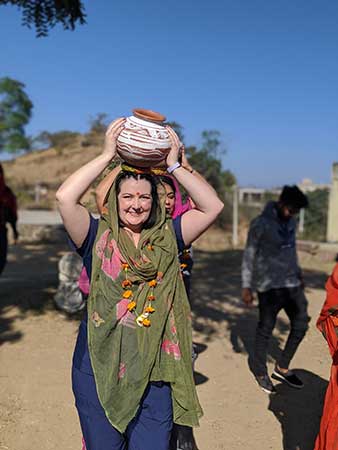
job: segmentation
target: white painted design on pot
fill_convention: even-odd
[[[164,161],[170,150],[171,144],[170,138],[167,129],[162,125],[149,121],[141,119],[137,117],[132,116],[127,118],[123,129],[117,139],[117,150],[122,159],[135,166],[146,167],[157,165]]]

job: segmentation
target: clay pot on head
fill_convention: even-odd
[[[171,148],[171,141],[167,130],[164,124],[166,117],[154,111],[143,109],[133,109],[133,115],[127,118],[123,129],[117,139],[117,152],[124,161],[134,166],[139,167],[164,166],[166,158]]]

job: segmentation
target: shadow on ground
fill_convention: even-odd
[[[22,320],[29,314],[41,315],[49,311],[56,311],[53,297],[57,289],[58,281],[57,265],[60,258],[64,252],[68,250],[66,244],[19,244],[16,246],[10,246],[9,253],[9,260],[3,273],[0,277],[0,345],[5,342],[14,342],[22,338],[22,333],[17,329],[20,320]],[[78,320],[78,316],[66,316],[71,320]]]
[[[192,284],[192,298],[194,317],[194,328],[204,338],[205,343],[220,338],[227,339],[231,344],[233,352],[247,355],[252,356],[258,313],[257,307],[251,308],[246,307],[240,299],[241,283],[240,271],[242,255],[242,251],[229,251],[211,253],[202,251],[194,251],[195,262]],[[284,450],[313,450],[314,442],[318,431],[327,381],[316,375],[306,370],[295,370],[306,386],[301,390],[296,390],[282,384],[277,386],[277,394],[270,398],[269,410],[273,413],[281,424]],[[270,342],[268,357],[269,361],[275,361],[280,356],[282,343],[289,330],[288,321],[283,317],[278,317],[274,334]],[[304,270],[304,277],[307,288],[318,289],[324,289],[327,276],[326,272],[318,270]],[[325,298],[323,291],[323,303]]]
[[[199,385],[203,384],[209,380],[210,379],[201,373],[196,371],[194,371],[194,375],[193,373],[195,384],[196,386]]]
[[[234,352],[251,354],[253,345],[254,333],[257,317],[257,308],[248,308],[243,305],[239,297],[240,293],[240,270],[242,251],[232,250],[217,252],[196,251],[194,255],[195,263],[193,275],[192,290],[193,309],[195,318],[194,323],[195,330],[201,333],[206,342],[221,336],[228,335]],[[62,244],[22,244],[10,247],[9,260],[8,264],[0,279],[0,342],[18,340],[22,337],[20,331],[14,329],[14,322],[18,319],[23,319],[28,313],[43,314],[47,311],[55,310],[53,299],[58,284],[57,265],[60,257],[68,248],[66,242]],[[288,324],[282,319],[278,319],[277,323],[278,337],[274,337],[271,343],[270,356],[276,359],[278,355],[281,338],[288,330]],[[309,287],[323,288],[326,280],[326,273],[318,271],[305,271],[306,280]],[[68,315],[69,320],[79,320],[79,315],[72,316]]]
[[[283,437],[283,450],[313,450],[316,437],[319,427],[322,412],[324,395],[328,384],[327,381],[309,371],[297,369],[293,371],[301,378],[304,383],[304,388],[300,390],[293,389],[282,383],[276,386],[277,395],[270,395],[270,401],[268,409],[272,412],[280,423]]]
[[[242,250],[228,250],[220,252],[208,252],[195,250],[194,255],[195,264],[193,269],[192,288],[192,306],[194,314],[194,329],[204,337],[205,343],[215,338],[224,337],[229,339],[234,353],[245,353],[251,356],[253,348],[255,331],[258,315],[257,307],[248,308],[242,302],[240,297],[241,289],[241,268]],[[277,359],[280,353],[280,346],[284,336],[288,333],[289,327],[288,321],[279,316],[276,325],[275,334],[271,340],[269,355],[273,360]],[[323,289],[328,275],[322,271],[305,270],[304,275],[307,287]]]

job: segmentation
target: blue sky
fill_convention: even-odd
[[[321,184],[329,181],[332,162],[338,160],[338,1],[296,0],[287,2],[280,0],[225,0],[160,2],[153,0],[118,2],[97,0],[85,3],[88,25],[80,26],[73,32],[65,31],[58,25],[47,38],[36,38],[34,31],[21,26],[21,15],[14,6],[0,6],[0,76],[8,76],[25,83],[27,92],[34,104],[34,114],[26,133],[33,135],[43,130],[54,131],[63,129],[84,131],[88,129],[89,118],[99,112],[107,112],[111,118],[129,114],[134,107],[144,107],[162,112],[171,120],[177,120],[184,128],[187,144],[199,144],[201,131],[208,129],[218,129],[228,150],[222,165],[232,170],[242,185],[271,186],[297,182],[306,176]]]

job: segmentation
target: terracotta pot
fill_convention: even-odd
[[[127,118],[123,129],[117,139],[117,152],[123,160],[132,165],[138,167],[145,167],[165,165],[165,159],[171,148],[171,143],[167,129],[163,124],[167,118],[158,112],[142,109],[133,109],[133,115]]]

